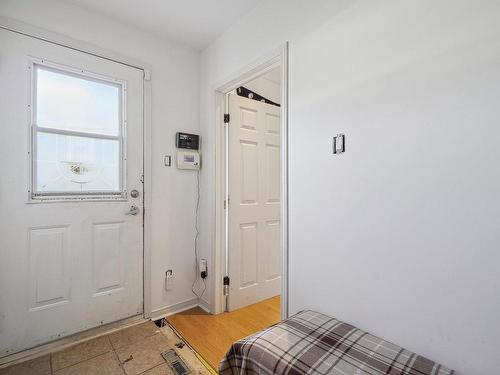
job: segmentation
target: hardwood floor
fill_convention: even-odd
[[[269,299],[232,312],[213,315],[207,313],[198,307],[170,316],[166,319],[200,355],[216,370],[220,361],[232,343],[237,340],[254,333],[280,321],[280,296]]]

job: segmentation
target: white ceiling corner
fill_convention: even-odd
[[[79,6],[93,12],[102,14],[161,37],[199,50],[205,47],[227,29],[239,18],[253,9],[261,0],[132,0],[64,0],[65,2]]]

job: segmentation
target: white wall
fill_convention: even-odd
[[[192,132],[198,132],[198,115],[199,111],[198,94],[199,54],[170,42],[161,40],[115,21],[64,3],[50,0],[0,0],[0,16],[12,18],[89,43],[95,44],[102,48],[152,64],[152,118],[153,132],[152,161],[152,287],[150,291],[152,300],[152,308],[160,311],[164,308],[192,298],[191,285],[194,272],[194,257],[193,253],[196,174],[162,166],[162,155],[175,153],[175,132],[181,130]],[[175,289],[168,293],[164,291],[164,281],[165,269],[173,269],[176,276]]]
[[[201,54],[201,124],[206,148],[213,152],[213,87],[285,41],[290,40],[290,295],[291,313],[307,307],[328,313],[456,369],[461,374],[483,375],[497,373],[500,366],[500,301],[499,296],[500,192],[500,122],[500,2],[457,0],[318,1],[270,0],[238,22]],[[213,225],[213,160],[204,158],[203,243],[211,244]],[[340,131],[346,133],[346,154],[338,156],[331,155],[331,137]],[[208,245],[203,251],[208,256],[213,249]]]
[[[214,172],[215,140],[214,105],[215,99],[214,90],[225,82],[230,75],[233,79],[233,73],[240,72],[250,64],[274,51],[286,41],[305,32],[321,23],[332,14],[338,12],[350,4],[350,0],[333,1],[327,0],[312,0],[307,2],[300,0],[264,1],[253,11],[238,21],[207,48],[201,53],[200,70],[200,131],[203,141],[203,167],[201,172],[202,188],[202,196],[200,208],[201,229],[200,238],[200,255],[212,261],[215,237],[215,220],[213,219],[215,210]],[[212,305],[214,291],[212,289],[214,273],[212,262],[210,262],[207,283],[209,287],[203,297],[205,304]],[[282,13],[282,9],[286,9],[286,17]]]

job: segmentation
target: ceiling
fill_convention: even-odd
[[[94,12],[100,13],[159,36],[188,46],[197,49],[202,49],[228,28],[239,18],[254,8],[261,0],[62,0]]]

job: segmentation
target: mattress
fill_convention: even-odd
[[[265,330],[236,342],[232,345],[219,365],[219,373],[223,375],[268,374],[282,374],[293,375],[297,374],[374,375],[451,375],[454,371],[433,361],[329,316],[307,309]]]

